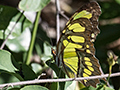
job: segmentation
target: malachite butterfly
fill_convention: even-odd
[[[98,59],[95,56],[95,50],[93,42],[95,41],[96,37],[100,31],[98,28],[98,19],[101,13],[101,9],[97,2],[90,2],[80,7],[80,9],[74,13],[74,15],[70,18],[65,27],[57,44],[57,49],[56,51],[52,50],[55,61],[58,66],[62,66],[63,71],[67,74],[68,77],[73,78],[74,78],[76,74],[77,77],[88,77],[92,76],[101,75],[102,74],[101,67],[100,67]],[[80,81],[86,86],[90,86],[91,84],[94,88],[95,87],[97,86],[95,85],[99,83],[99,79],[96,79],[92,80],[86,80]],[[104,78],[103,80],[105,80]]]

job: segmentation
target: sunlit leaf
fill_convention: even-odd
[[[49,90],[45,87],[43,87],[39,85],[30,85],[26,86],[20,89],[21,90]]]
[[[76,81],[68,81],[70,82],[66,82],[65,86],[65,90],[75,90],[76,86]]]
[[[120,4],[120,0],[116,0],[116,2]]]
[[[97,86],[96,90],[115,90],[104,85],[97,85]]]
[[[44,53],[41,57],[42,60],[46,61],[50,59],[52,55],[51,52],[51,48],[47,43],[49,42],[47,42],[43,44],[44,48]]]
[[[32,63],[31,66],[33,70],[35,73],[39,73],[42,69],[42,66],[40,64],[36,63]]]
[[[21,0],[19,4],[19,8],[25,11],[34,11],[34,12],[42,10],[50,1],[51,0]]]
[[[32,25],[33,24],[29,21],[23,16],[21,18],[17,24],[16,23],[17,20],[20,15],[20,12],[19,14],[12,18],[12,19],[9,24],[9,25],[5,31],[5,32],[1,30],[0,33],[1,37],[0,35],[0,39],[5,39],[12,29],[15,24],[15,27],[12,32],[8,38],[8,39],[6,44],[10,50],[15,52],[26,51],[28,50],[31,38],[31,34],[30,29]]]
[[[9,39],[6,44],[10,50],[16,52],[23,51],[27,51],[29,47],[31,34],[29,29],[27,27],[26,30],[24,30],[22,34],[18,37],[13,39]]]
[[[11,53],[5,50],[0,50],[0,72],[4,72],[15,73],[15,72],[17,69],[13,66],[11,58]]]

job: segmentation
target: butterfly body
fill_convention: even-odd
[[[101,13],[101,10],[99,6],[96,2],[90,2],[84,5],[77,11],[75,13],[70,19],[67,23],[63,31],[62,32],[61,36],[58,42],[57,47],[56,54],[54,54],[56,63],[58,66],[62,66],[64,72],[69,76],[67,77],[74,78],[76,74],[77,77],[86,77],[98,75],[100,75],[103,73],[99,70],[101,69],[97,58],[95,56],[95,50],[93,42],[94,42],[98,33],[100,33],[99,29],[98,28],[98,19]],[[99,80],[97,79],[93,80],[85,80],[81,81],[84,85],[88,86],[91,85],[95,87],[96,87],[96,84],[99,83]]]

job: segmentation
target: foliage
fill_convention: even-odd
[[[0,46],[4,42],[7,36],[12,29],[15,24],[15,27],[9,37],[4,48],[0,50],[0,82],[1,84],[8,83],[24,81],[29,80],[33,80],[35,79],[44,72],[46,75],[41,76],[40,79],[54,78],[58,78],[58,76],[61,78],[68,78],[63,72],[55,63],[52,59],[51,50],[51,46],[47,43],[50,43],[50,40],[47,34],[48,31],[45,32],[44,27],[41,26],[43,25],[35,25],[28,17],[28,16],[20,12],[17,8],[3,5],[0,5]],[[114,53],[119,56],[120,52],[119,43],[114,42],[120,39],[120,22],[116,21],[119,19],[120,21],[120,4],[119,0],[110,0],[110,2],[107,1],[103,2],[99,2],[100,5],[102,9],[102,14],[99,19],[100,23],[99,27],[101,32],[98,36],[95,42],[96,54],[97,57],[100,61],[101,66],[103,70],[105,73],[109,73],[109,66],[107,62],[107,52],[110,48]],[[7,90],[39,90],[60,90],[58,89],[65,90],[76,90],[80,88],[78,87],[83,87],[82,85],[80,86],[74,81],[69,81],[71,82],[62,82],[44,83],[36,85],[28,85],[11,87],[7,87]],[[18,4],[20,10],[27,11],[34,13],[37,12],[41,12],[45,6],[46,6],[47,6],[50,1],[51,0],[21,0]],[[114,90],[102,84],[100,84],[95,88],[91,87],[87,87],[80,89],[83,90]],[[118,76],[117,80],[114,78],[110,78],[110,84],[113,85],[116,90],[119,89],[119,83],[114,83],[120,81]],[[29,47],[31,44],[31,40],[34,36],[35,40],[34,41],[32,56],[30,53],[31,60],[27,58],[29,57],[28,53],[30,49]],[[116,72],[120,71],[118,68],[120,64],[118,60],[117,66],[118,65],[117,70],[115,66],[113,66],[113,71],[111,72]],[[34,30],[34,26],[37,30],[36,34],[33,34]],[[38,14],[35,17],[35,22],[40,19],[36,18]],[[17,20],[20,16],[20,20],[17,23]],[[44,15],[47,19],[46,15],[48,14],[45,14],[41,16],[43,17]],[[44,19],[40,22],[45,22]],[[51,73],[51,68],[53,71],[53,73]],[[52,25],[55,21],[54,22],[51,21]],[[46,9],[50,10],[46,7],[45,9]],[[26,62],[30,62],[31,63],[26,63]],[[50,13],[49,16],[51,15]]]

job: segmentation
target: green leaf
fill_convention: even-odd
[[[35,47],[36,51],[39,56],[42,54],[42,51],[39,44],[37,43],[35,43]]]
[[[76,86],[76,81],[68,81],[70,82],[66,82],[65,85],[65,89],[63,90],[75,90]]]
[[[114,89],[107,87],[106,87],[102,90],[114,90]]]
[[[38,72],[42,71],[42,66],[40,64],[36,63],[32,63],[31,66],[33,70],[35,73],[40,73]]]
[[[12,39],[8,39],[6,43],[6,44],[11,51],[18,52],[23,51],[27,51],[29,47],[31,35],[30,30],[27,28],[26,28],[19,37]]]
[[[53,82],[50,87],[50,90],[58,90],[58,82]]]
[[[52,55],[51,52],[51,48],[48,42],[46,42],[42,45],[44,45],[44,54],[47,56],[51,56]]]
[[[0,5],[0,30],[5,30],[7,27],[9,23],[13,16],[15,16],[19,11],[15,8],[14,8],[7,6]],[[1,33],[0,35],[1,37]]]
[[[0,39],[5,39],[9,33],[12,29],[15,24],[16,24],[14,29],[8,39],[6,43],[6,44],[11,51],[18,52],[23,51],[27,51],[29,47],[31,36],[30,27],[31,29],[32,23],[25,18],[25,16],[22,16],[18,23],[17,24],[16,23],[16,22],[19,17],[21,13],[18,14],[14,17],[12,19],[9,24],[9,25],[5,31],[4,33],[1,29],[0,34]]]
[[[51,49],[50,45],[46,44],[49,42],[46,42],[43,44],[44,48],[44,53],[41,57],[42,60],[45,61],[49,60],[51,58],[52,54],[51,53]]]
[[[49,90],[45,87],[43,87],[39,85],[30,85],[26,86],[20,89],[21,90]]]
[[[21,67],[21,72],[24,78],[24,80],[32,80],[37,78],[37,76],[34,72],[28,65],[24,64],[22,64]]]
[[[80,90],[96,90],[94,87],[90,86],[88,87],[86,87]],[[100,90],[99,88],[98,90]]]
[[[16,72],[18,71],[18,69],[16,69],[16,67],[14,66],[15,63],[17,65],[17,62],[13,60],[13,58],[11,57],[11,53],[5,50],[0,50],[0,56],[1,58],[0,58],[0,73],[7,73],[7,74],[10,74],[16,77],[17,79],[19,79],[19,80],[23,80],[23,78],[18,74]],[[8,79],[8,78],[7,79]],[[7,81],[8,81],[8,80]]]
[[[114,0],[119,4],[120,4],[120,0]]]
[[[16,69],[17,70],[13,65],[11,59],[11,53],[5,50],[0,50],[0,72],[6,72],[15,73]]]
[[[59,78],[65,78],[65,74],[60,67],[59,69],[58,67],[55,63],[55,62],[51,60],[47,60],[49,61],[46,61],[46,64],[53,69],[58,77]],[[60,82],[58,86],[60,87],[57,87],[61,90],[64,90],[65,86],[65,82]]]
[[[55,63],[55,62],[51,60],[47,60],[49,61],[46,61],[46,64],[54,70],[57,76],[60,76],[60,72],[63,73],[59,67],[58,69],[58,67]]]
[[[20,88],[15,88],[17,87],[13,88],[10,87],[6,90],[20,90]]]
[[[0,84],[9,83],[15,82],[19,82],[18,78],[14,77],[16,76],[11,75],[8,73],[1,73],[0,76]],[[7,78],[6,79],[6,77],[7,77]]]
[[[97,85],[97,86],[96,90],[115,90],[104,85]]]
[[[32,11],[36,12],[41,10],[51,1],[49,0],[21,0],[19,4],[19,8],[25,11]]]

